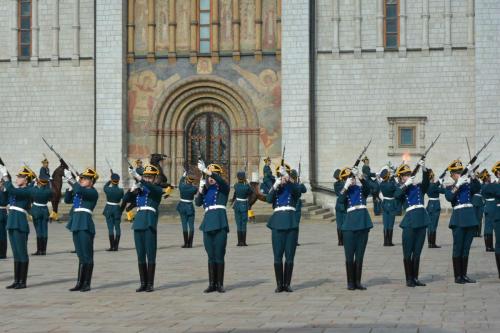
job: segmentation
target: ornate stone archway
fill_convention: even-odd
[[[168,157],[164,164],[166,174],[174,184],[184,172],[184,167],[186,148],[186,142],[185,138],[187,125],[193,118],[209,109],[223,117],[229,125],[230,131],[230,173],[233,178],[237,171],[243,169],[247,162],[249,172],[258,170],[259,162],[259,124],[257,114],[250,100],[240,88],[227,80],[211,76],[197,76],[179,82],[170,87],[160,96],[160,101],[153,113],[157,115],[155,122],[157,129],[151,132],[151,145],[158,152],[166,154]]]

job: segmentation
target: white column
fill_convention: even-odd
[[[52,0],[53,2],[53,10],[52,39],[52,56],[51,58],[53,67],[54,66],[58,66],[59,64],[59,33],[60,29],[59,22],[59,0]]]
[[[475,15],[474,4],[474,0],[468,0],[467,12],[466,17],[467,15],[468,27],[468,31],[467,48],[470,55],[474,52],[475,44],[475,39],[474,37],[475,31],[474,27],[475,23]]]
[[[339,0],[333,0],[332,5],[333,11],[332,15],[333,27],[333,38],[332,53],[335,58],[338,58],[339,56],[340,49],[339,44],[339,25],[340,19],[339,4]]]
[[[445,0],[445,9],[444,14],[445,24],[444,47],[444,51],[445,55],[451,55],[452,50],[451,31],[451,22],[452,18],[451,5],[451,0]]]
[[[74,0],[73,15],[73,23],[72,27],[73,31],[73,53],[72,60],[73,66],[79,66],[80,50],[80,0]]]
[[[39,30],[40,30],[38,21],[38,0],[32,0],[32,13],[31,36],[31,43],[32,41],[31,50],[31,63],[33,67],[38,67],[39,51]]]
[[[379,58],[383,57],[384,47],[384,7],[385,1],[383,0],[377,0],[377,14],[376,18],[377,30],[377,43],[376,47],[377,57]]]
[[[406,41],[406,24],[407,20],[406,9],[406,0],[400,0],[399,9],[399,22],[400,26],[399,47],[399,56],[402,57],[406,57],[406,52],[407,48]]]
[[[422,51],[423,55],[429,55],[429,21],[430,17],[429,8],[429,0],[422,0]]]
[[[18,56],[18,51],[19,53],[18,46],[18,4],[17,0],[11,0],[11,52],[10,50],[11,56],[11,64],[14,68],[15,67],[17,66]]]
[[[354,54],[357,58],[361,57],[361,4],[361,0],[355,0],[355,6],[354,15],[353,17],[355,30],[354,37]]]

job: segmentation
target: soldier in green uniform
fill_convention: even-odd
[[[342,190],[344,186],[344,181],[340,180],[340,175],[341,169],[336,169],[333,176],[336,181],[334,183],[334,190],[337,197],[336,202],[335,209],[335,213],[337,230],[338,242],[338,246],[343,246],[343,239],[342,228],[343,222],[345,218],[346,210],[345,204],[339,199]]]
[[[1,176],[0,179],[0,259],[7,259],[7,231],[6,233],[7,215],[8,195],[4,186],[4,182]]]
[[[134,238],[138,261],[138,266],[140,278],[140,286],[135,292],[150,292],[154,291],[154,283],[156,263],[158,211],[162,196],[163,191],[162,187],[156,184],[156,180],[160,172],[156,166],[152,165],[145,165],[142,177],[134,168],[129,168],[129,173],[139,182],[135,185],[138,189],[136,202],[137,204],[137,213],[134,219],[132,227],[134,231]],[[135,191],[134,187],[131,191]]]
[[[346,168],[342,169],[339,176],[340,180],[344,182],[343,188],[340,192],[339,200],[346,206],[346,214],[343,222],[342,227],[346,264],[347,286],[348,290],[366,290],[366,287],[361,284],[362,270],[364,255],[368,240],[369,232],[373,225],[366,206],[366,199],[371,193],[370,186],[365,178],[365,174],[360,173],[357,167],[351,168]]]
[[[3,178],[5,188],[9,197],[9,210],[6,229],[7,229],[14,258],[14,282],[6,288],[8,289],[22,289],[26,288],[27,277],[29,262],[27,246],[29,227],[27,218],[29,206],[31,202],[31,188],[29,185],[36,176],[34,172],[26,166],[22,167],[16,177],[16,187],[12,184],[6,168],[0,165],[0,178]]]
[[[37,236],[37,251],[31,255],[46,255],[46,250],[48,238],[48,229],[49,213],[47,205],[48,201],[52,198],[53,192],[49,185],[49,179],[46,174],[39,176],[37,180],[37,186],[32,188],[31,192],[32,200],[32,204],[31,213]]]
[[[248,218],[248,198],[252,191],[252,190],[246,179],[246,173],[243,171],[239,171],[237,175],[238,182],[234,186],[234,197],[232,201],[236,224],[237,230],[238,241],[237,246],[247,246],[246,242],[246,238]]]
[[[275,181],[275,177],[273,175],[271,167],[270,168],[271,163],[271,159],[272,158],[268,157],[264,159],[265,165],[263,169],[263,181],[260,187],[261,192],[265,194],[268,194]]]
[[[266,199],[268,203],[272,203],[274,211],[272,215],[268,221],[267,226],[272,232],[272,243],[274,258],[274,268],[277,285],[275,292],[294,292],[290,286],[291,282],[294,264],[294,258],[297,244],[299,223],[296,214],[296,206],[301,194],[301,189],[299,184],[292,181],[289,175],[291,171],[287,164],[280,166],[275,182],[268,194]],[[283,254],[285,257],[285,263],[283,267]]]
[[[85,292],[90,291],[94,264],[94,251],[93,246],[95,235],[95,226],[92,217],[94,207],[95,208],[98,198],[98,193],[94,186],[98,176],[95,170],[87,167],[79,176],[78,180],[74,179],[72,174],[67,168],[64,172],[65,179],[72,188],[73,204],[73,211],[67,227],[72,233],[73,241],[79,261],[77,281],[76,286],[69,291],[78,291]]]
[[[300,178],[297,171],[298,170],[292,169],[290,173],[291,181],[299,185],[300,189],[300,195],[297,201],[295,206],[296,210],[295,212],[296,214],[296,218],[298,222],[298,223],[300,227],[301,217],[302,202],[301,198],[302,194],[307,193],[307,189],[304,184],[300,182]],[[300,245],[297,238],[297,246],[301,246]],[[298,232],[300,229],[299,227]]]
[[[485,199],[486,203],[490,205],[488,214],[494,215],[487,217],[493,220],[495,234],[496,238],[495,247],[495,256],[499,279],[500,277],[500,239],[499,241],[500,233],[500,169],[500,160],[492,167],[492,172],[498,180],[495,182],[490,182],[485,183],[482,189],[482,193]],[[495,209],[493,212],[493,208]]]
[[[383,246],[394,246],[393,241],[393,233],[395,218],[398,212],[398,207],[397,202],[394,196],[397,188],[397,184],[394,178],[392,177],[388,168],[384,168],[380,173],[379,178],[380,176],[381,181],[379,185],[381,196],[382,194],[382,209],[383,225],[384,241]]]
[[[475,237],[481,237],[482,225],[482,224],[484,213],[485,202],[482,196],[481,192],[474,194],[471,201],[474,208],[475,213],[477,221],[478,221],[478,227],[474,236]],[[474,178],[478,181],[480,180],[479,176],[479,172],[474,175]]]
[[[106,204],[104,208],[103,215],[105,216],[108,229],[110,248],[106,251],[118,251],[121,234],[121,230],[120,225],[122,212],[120,208],[120,202],[124,195],[124,190],[119,187],[120,177],[117,173],[112,173],[110,179],[104,186],[104,192],[106,196]]]
[[[426,209],[428,213],[430,219],[430,223],[428,227],[428,248],[440,248],[440,246],[436,244],[436,240],[437,230],[441,209],[439,194],[445,194],[445,190],[443,186],[443,179],[441,178],[435,181],[435,176],[434,172],[430,169],[428,169],[429,180],[430,184],[427,190],[428,201]]]
[[[184,244],[181,248],[192,248],[193,241],[194,235],[194,228],[195,212],[193,203],[195,194],[197,193],[197,188],[194,184],[195,180],[195,176],[186,172],[184,172],[183,176],[180,178],[179,183],[180,200],[176,208],[181,218],[182,229],[183,231]]]
[[[478,223],[471,200],[473,195],[481,190],[479,182],[470,180],[470,171],[466,175],[461,175],[464,169],[462,162],[458,160],[454,160],[448,167],[448,171],[455,184],[446,188],[445,197],[451,203],[453,210],[450,220],[449,227],[452,231],[453,239],[453,255],[452,255],[455,283],[461,284],[468,283],[475,283],[476,281],[468,277],[467,273],[469,254],[474,235],[477,229]],[[468,166],[468,170],[472,171],[472,166]]]
[[[484,209],[484,236],[485,248],[486,252],[494,252],[493,243],[493,239],[494,219],[496,212],[497,207],[495,198],[491,197],[487,198],[485,196],[484,200],[485,204]],[[486,169],[481,172],[481,176],[480,178],[482,182],[482,192],[485,187],[492,183],[491,177]]]
[[[203,238],[204,246],[208,256],[209,287],[203,292],[208,293],[216,291],[221,293],[225,292],[224,286],[224,273],[225,263],[224,259],[226,251],[227,235],[229,228],[226,211],[226,206],[228,199],[230,188],[226,181],[222,178],[223,170],[218,164],[211,164],[206,167],[203,161],[198,161],[198,168],[203,174],[207,176],[207,180],[202,178],[199,185],[198,194],[196,197],[195,202],[198,207],[203,206],[205,213],[200,229],[203,233]]]
[[[420,258],[425,240],[427,226],[430,224],[430,218],[424,206],[424,195],[427,191],[430,183],[428,173],[425,167],[425,162],[420,159],[419,164],[422,169],[422,183],[415,183],[415,176],[412,176],[412,171],[407,164],[403,164],[397,168],[396,175],[399,179],[401,185],[397,189],[394,194],[395,198],[403,202],[406,211],[399,227],[403,229],[402,236],[404,267],[406,279],[406,286],[411,287],[426,285],[418,280],[419,274]]]

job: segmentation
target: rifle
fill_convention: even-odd
[[[301,168],[301,155],[300,153],[299,158],[298,171],[298,175],[297,179],[300,184]]]
[[[372,138],[371,138],[368,143],[363,149],[359,155],[356,161],[355,162],[353,167],[357,167],[359,164],[363,155],[365,154],[372,141]]]
[[[49,149],[50,150],[55,154],[64,168],[69,170],[72,174],[73,178],[77,179],[76,178],[76,175],[74,170],[71,170],[66,162],[58,152],[54,149],[52,145],[51,146],[43,136],[42,139]]]
[[[461,176],[466,175],[468,172],[470,167],[477,159],[479,154],[490,144],[494,137],[494,134],[479,150],[472,158],[469,162],[466,168],[462,171]]]
[[[111,173],[112,174],[114,173],[110,162],[106,156],[105,159],[107,163]]]
[[[441,134],[440,133],[427,149],[421,157],[419,161],[424,161],[428,153],[432,148],[435,144],[439,138]],[[415,168],[412,172],[411,176],[415,176],[419,170],[420,168],[420,164],[417,163],[416,167]]]
[[[471,155],[470,148],[467,137],[465,137],[465,139],[468,151],[469,160],[471,159]]]
[[[285,165],[285,159],[286,143],[283,148],[282,154],[281,163],[280,165],[283,166]]]
[[[477,172],[476,171],[479,167],[479,166],[485,162],[490,158],[492,154],[490,153],[489,155],[480,162],[479,162],[477,166],[474,167],[473,172]]]

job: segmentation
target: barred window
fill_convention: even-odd
[[[29,58],[31,55],[31,42],[32,38],[31,33],[31,0],[18,0],[18,26],[19,30],[18,35],[18,50],[20,58]]]
[[[203,54],[208,54],[211,50],[211,3],[210,5],[211,0],[199,0],[199,52]]]
[[[384,25],[385,32],[385,48],[390,49],[395,49],[398,47],[399,39],[399,0],[385,0],[385,27]]]

